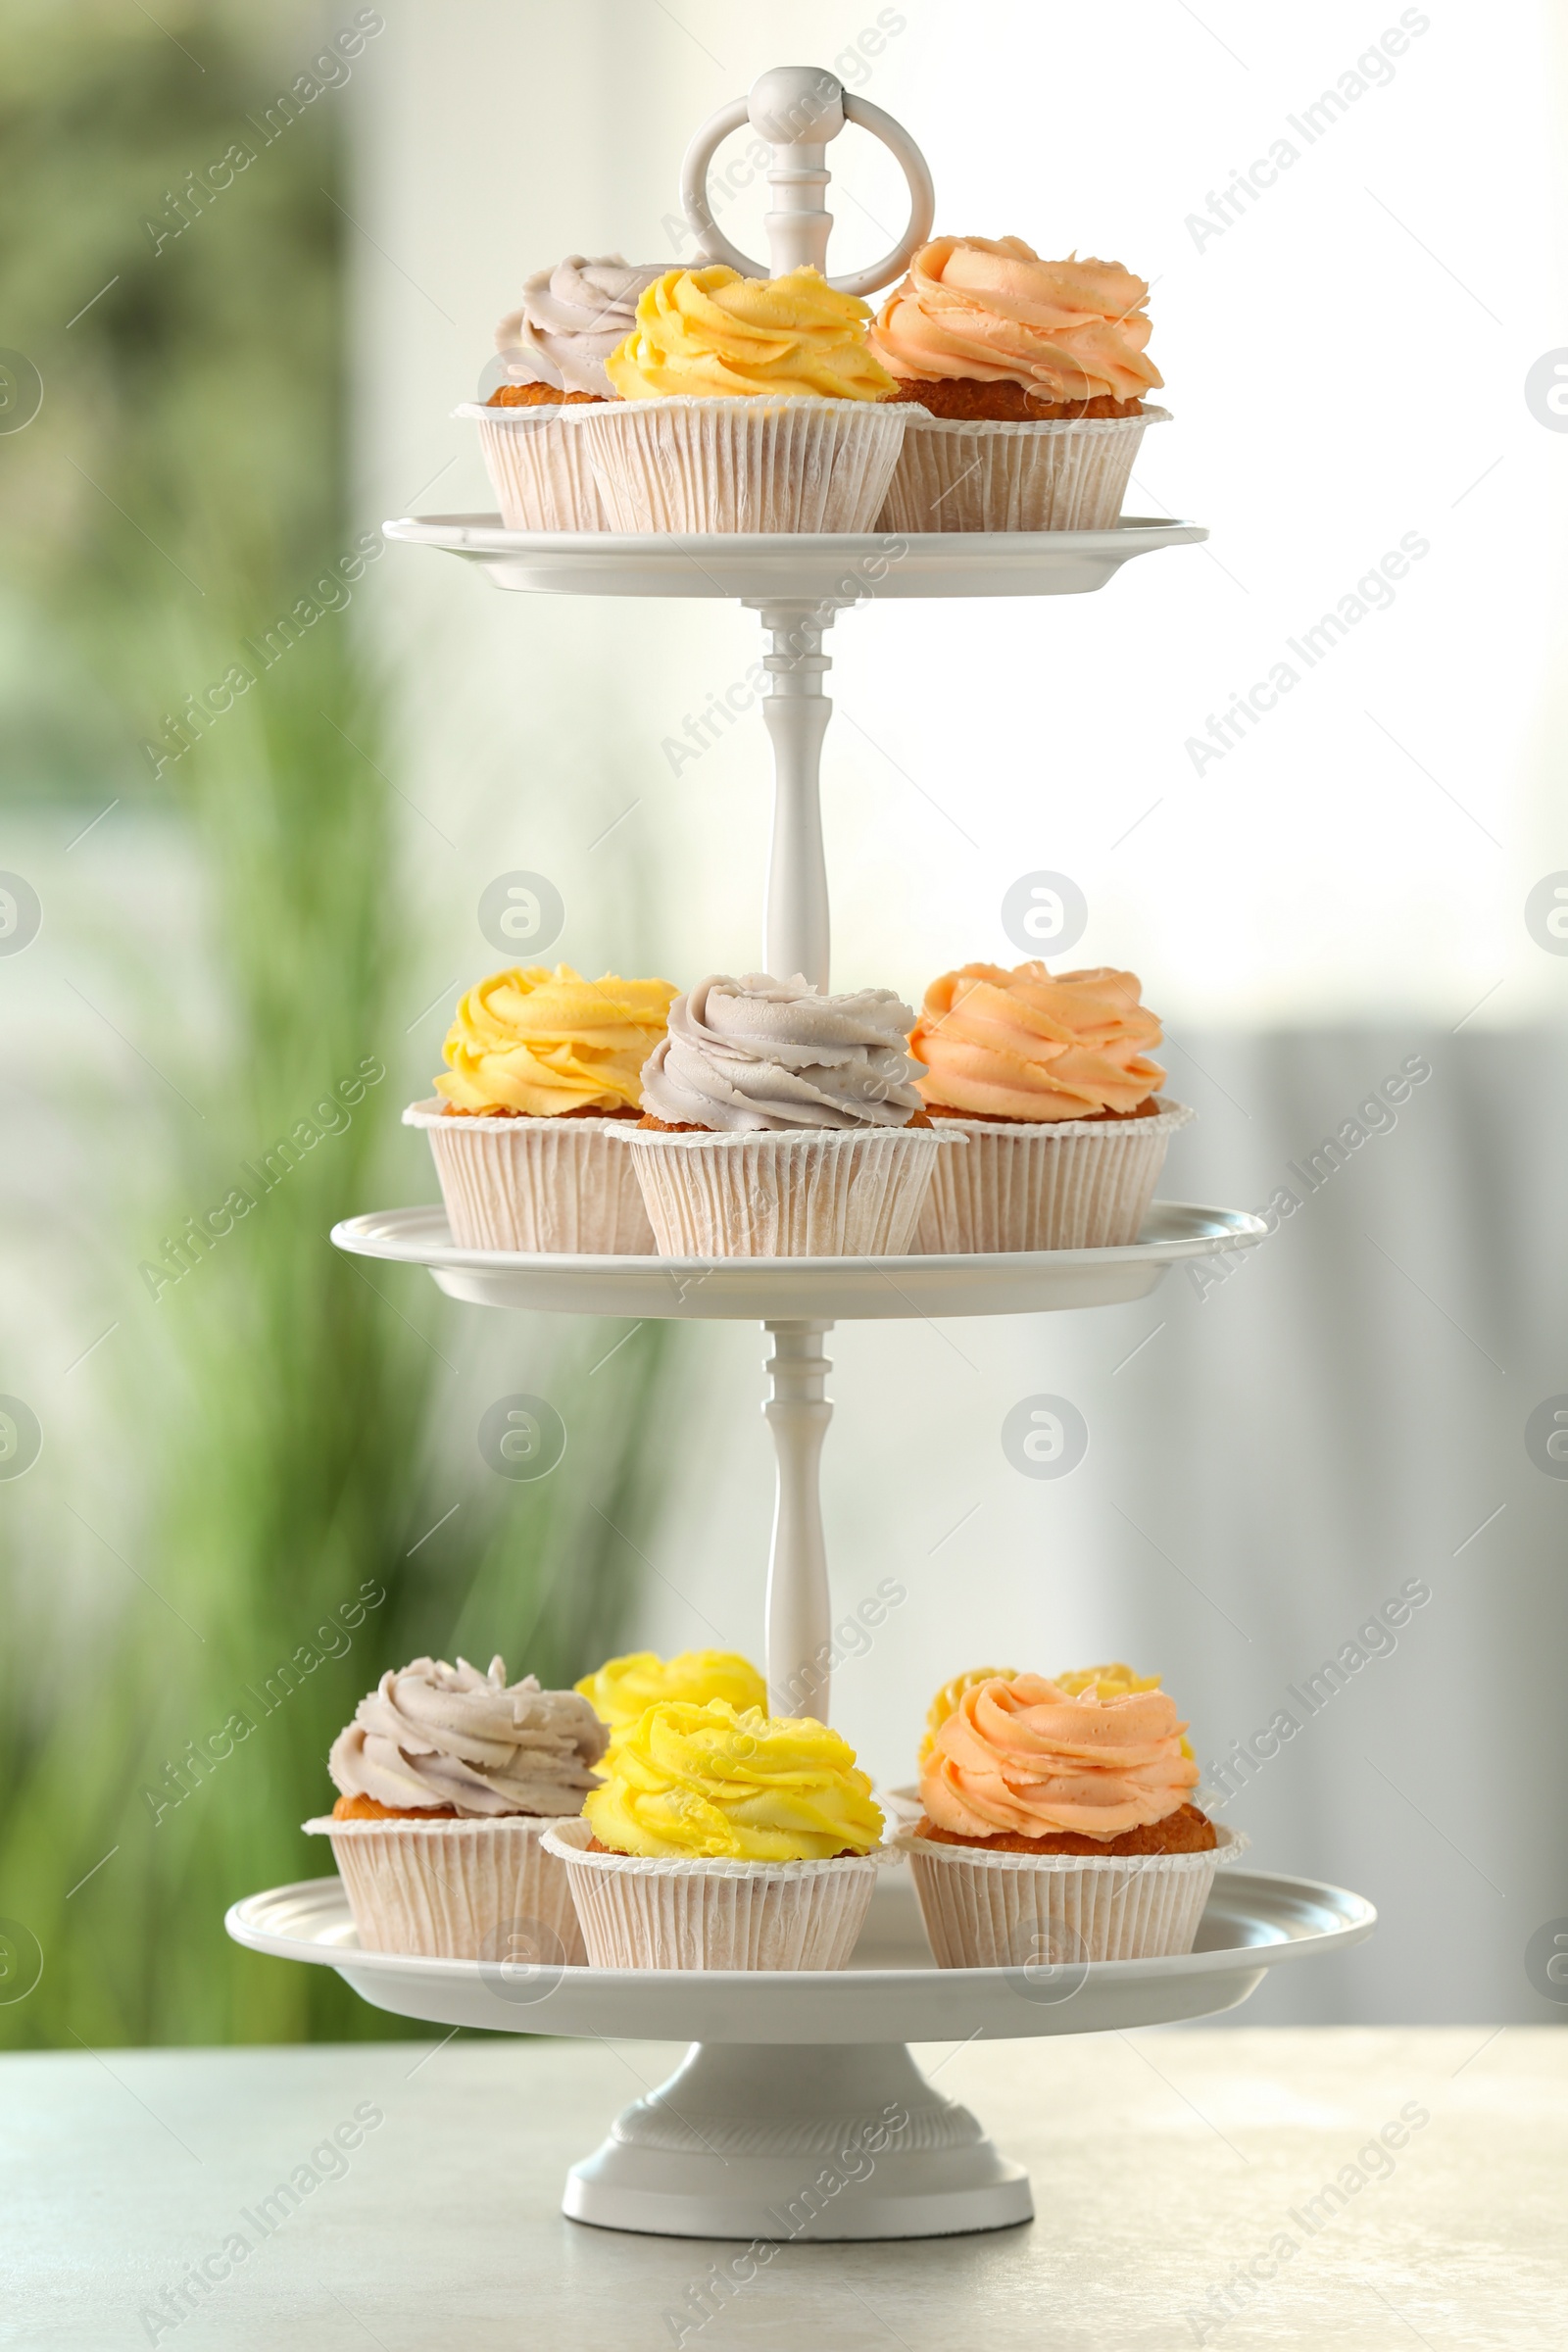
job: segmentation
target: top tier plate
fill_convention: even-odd
[[[1196,523],[1124,516],[1113,529],[1084,532],[963,534],[689,534],[536,533],[507,530],[496,514],[398,519],[381,526],[388,541],[440,548],[478,564],[498,589],[548,594],[819,601],[849,605],[879,599],[1077,595],[1098,590],[1132,557],[1207,539],[1207,529]]]

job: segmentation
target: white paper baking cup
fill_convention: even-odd
[[[903,532],[987,532],[1106,529],[1115,525],[1144,429],[1152,423],[1170,420],[1170,413],[1154,406],[1132,417],[1002,421],[936,418],[916,403],[908,403],[909,421],[877,528]]]
[[[850,399],[760,396],[633,400],[577,409],[576,421],[612,528],[620,532],[834,533],[869,531],[884,502],[906,430],[903,406]]]
[[[581,415],[583,406],[553,403],[514,408],[495,408],[466,402],[453,412],[454,416],[477,423],[482,457],[507,528],[535,531],[600,531],[610,528],[588,445],[572,429],[571,420]]]
[[[783,1863],[652,1859],[585,1851],[594,1832],[587,1820],[573,1819],[552,1826],[542,1842],[564,1866],[591,1967],[638,1969],[770,1970],[836,1970],[846,1966],[868,1909],[878,1865],[876,1855]]]
[[[916,1253],[997,1252],[1114,1247],[1137,1242],[1160,1174],[1171,1135],[1196,1115],[1189,1107],[1161,1099],[1156,1114],[1133,1120],[1084,1120],[1009,1125],[960,1118],[936,1119],[938,1132],[957,1131],[967,1138],[967,1150],[940,1155],[923,1206],[913,1247]]]
[[[912,1829],[900,1830],[893,1841],[908,1858],[930,1944],[939,1967],[1060,1967],[1075,1962],[1158,1957],[1190,1952],[1217,1868],[1235,1859],[1249,1842],[1241,1833],[1216,1824],[1218,1847],[1208,1852],[1132,1857],[1036,1856],[931,1842]]]
[[[667,1134],[627,1126],[614,1141],[635,1169],[658,1250],[662,1255],[707,1257],[864,1256],[901,1254],[909,1250],[937,1161],[968,1148],[933,1127],[770,1133]]]
[[[499,1960],[523,1951],[545,1964],[582,1965],[585,1957],[565,1869],[546,1848],[545,1833],[555,1826],[552,1817],[513,1815],[483,1819],[385,1820],[313,1819],[304,1825],[307,1834],[328,1836],[364,1949],[453,1958]]]
[[[459,1247],[509,1251],[644,1255],[654,1250],[654,1238],[632,1162],[606,1138],[629,1122],[599,1118],[513,1118],[448,1114],[435,1097],[405,1109],[403,1122],[427,1132],[455,1244]]]

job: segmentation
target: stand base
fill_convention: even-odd
[[[903,2044],[835,2045],[698,2044],[670,2080],[621,2113],[603,2146],[568,2174],[562,2210],[571,2219],[603,2228],[665,2235],[779,2242],[888,2239],[972,2232],[1014,2226],[1034,2219],[1030,2186],[1023,2168],[1000,2155],[971,2112],[934,2090]]]

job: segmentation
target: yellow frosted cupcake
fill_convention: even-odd
[[[627,980],[611,973],[592,981],[564,965],[505,968],[483,979],[462,997],[444,1050],[447,1070],[435,1079],[436,1097],[406,1109],[403,1120],[428,1134],[455,1242],[464,1249],[614,1254],[650,1252],[654,1244],[633,1164],[612,1139],[615,1126],[639,1117],[641,1063],[664,1032],[675,988],[661,979]]]
[[[605,363],[617,401],[582,410],[575,423],[594,459],[612,527],[626,532],[836,532],[868,530],[876,519],[903,441],[906,416],[894,378],[870,351],[868,306],[835,289],[809,266],[772,279],[748,279],[721,264],[695,270],[669,270],[648,286],[638,300],[635,326]]]
[[[843,1738],[811,1718],[777,1718],[716,1700],[705,1705],[672,1700],[651,1706],[619,1734],[605,1763],[606,1777],[580,1819],[546,1832],[546,1847],[565,1863],[591,1965],[615,1968],[836,1969],[846,1965],[868,1907],[885,1823],[866,1777]]]
[[[738,1710],[767,1709],[766,1685],[760,1671],[744,1656],[713,1649],[688,1650],[664,1660],[652,1651],[628,1653],[608,1660],[593,1673],[581,1678],[574,1687],[609,1728],[612,1746],[624,1730],[637,1723],[650,1706],[669,1702],[707,1703],[722,1699]]]

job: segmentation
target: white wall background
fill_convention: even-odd
[[[1520,1443],[1527,1411],[1568,1381],[1563,1333],[1561,1041],[1568,964],[1540,951],[1521,919],[1527,890],[1568,858],[1558,768],[1565,441],[1527,409],[1526,370],[1567,338],[1558,190],[1546,177],[1562,67],[1547,16],[1522,3],[1425,11],[1394,72],[1310,146],[1289,127],[1401,14],[1337,2],[1306,14],[1127,0],[1113,12],[1016,0],[641,5],[395,4],[356,84],[364,162],[356,214],[362,389],[354,412],[365,516],[491,506],[469,428],[454,421],[524,273],[570,249],[687,259],[671,224],[680,153],[698,121],[780,59],[832,62],[922,141],[938,181],[938,225],[1114,257],[1146,274],[1172,422],[1148,436],[1133,508],[1204,519],[1211,544],[1138,564],[1095,600],[869,608],[836,628],[824,783],[839,984],[894,984],[913,1003],[937,970],[1008,950],[997,910],[1011,879],[1041,865],[1074,874],[1092,909],[1077,960],[1130,963],[1172,1031],[1172,1085],[1204,1114],[1171,1165],[1169,1194],[1254,1203],[1407,1053],[1433,1058],[1432,1084],[1258,1262],[1205,1300],[1174,1283],[1138,1310],[965,1325],[848,1326],[838,1333],[826,1488],[836,1598],[850,1606],[891,1572],[910,1597],[838,1687],[834,1711],[880,1776],[903,1780],[930,1688],[979,1657],[1050,1668],[1116,1652],[1166,1672],[1206,1759],[1250,1731],[1406,1577],[1430,1581],[1433,1603],[1236,1809],[1265,1864],[1346,1879],[1384,1904],[1383,1936],[1333,1970],[1286,1972],[1248,2017],[1545,2015],[1520,1965],[1530,1931],[1568,1905],[1559,1829],[1562,1487],[1538,1475]],[[695,975],[756,962],[768,814],[766,743],[755,721],[674,774],[662,743],[758,658],[756,621],[736,608],[502,598],[454,562],[395,550],[372,575],[423,927],[410,954],[411,1086],[435,1067],[450,998],[494,959],[473,919],[483,885],[510,867],[549,873],[568,906],[560,953],[581,966]],[[645,1639],[757,1647],[771,1494],[757,1331],[714,1327],[686,1334],[665,1523],[639,1536],[684,1599],[649,1586]],[[1430,552],[1241,746],[1197,772],[1186,744],[1409,532]],[[1007,1406],[1043,1388],[1076,1397],[1094,1433],[1085,1468],[1057,1486],[1017,1479],[997,1444]],[[840,267],[869,259],[899,225],[893,167],[852,131],[833,150]],[[1300,158],[1223,233],[1196,236],[1188,218],[1283,135]],[[548,1360],[549,1330],[522,1318],[506,1344],[519,1365]],[[741,241],[761,245],[755,192],[724,216]]]

